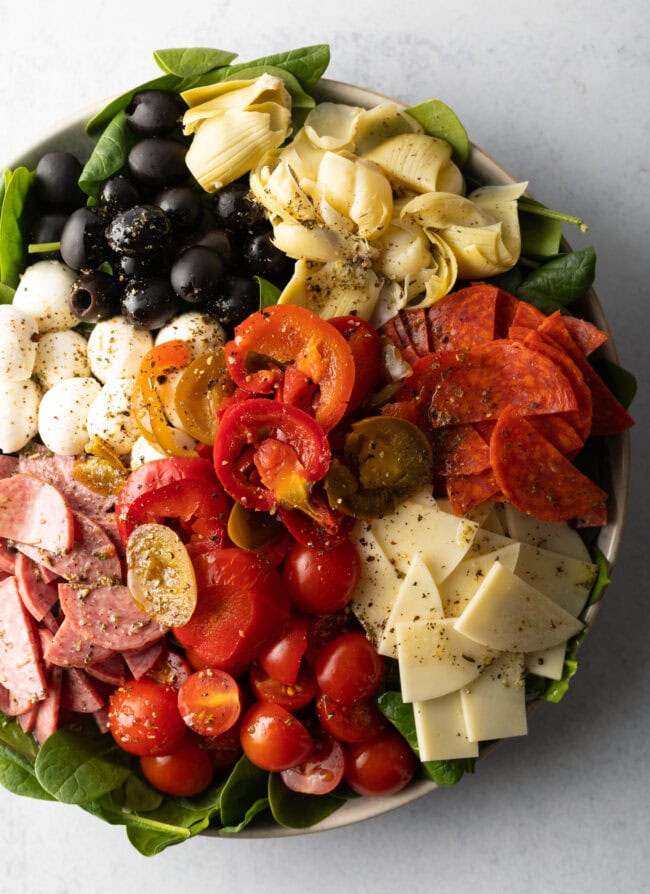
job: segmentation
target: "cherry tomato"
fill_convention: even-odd
[[[318,687],[314,673],[308,666],[304,666],[300,671],[295,682],[290,684],[286,684],[267,675],[260,665],[255,665],[251,668],[250,677],[251,685],[255,695],[259,700],[271,702],[279,705],[289,711],[296,711],[304,707],[314,698],[318,691]]]
[[[356,793],[365,796],[374,796],[395,794],[407,785],[415,773],[417,766],[417,759],[408,744],[398,732],[393,730],[368,742],[345,745],[346,759],[345,780]]]
[[[346,632],[323,647],[316,657],[314,667],[319,686],[334,701],[349,705],[368,700],[380,687],[384,676],[384,660],[376,651],[373,645],[362,632]]]
[[[111,733],[118,745],[128,752],[139,756],[164,754],[174,749],[184,737],[186,728],[177,705],[177,691],[170,686],[162,685],[146,678],[130,681],[114,691],[109,698],[108,715]]]
[[[326,550],[306,547],[296,542],[289,550],[283,566],[283,579],[293,606],[302,611],[313,614],[333,613],[345,607],[350,599],[359,580],[361,567],[357,549],[349,539],[337,546]]]
[[[306,650],[309,625],[309,619],[304,615],[293,612],[288,626],[282,637],[260,656],[259,661],[267,675],[285,684],[294,684],[297,678],[303,656]]]
[[[241,709],[241,700],[238,684],[230,674],[216,668],[207,668],[190,675],[178,690],[178,706],[184,722],[199,735],[209,737],[222,734],[232,727],[239,717]]]
[[[199,544],[196,549],[190,548],[197,580],[198,598],[196,610],[185,626],[173,628],[176,639],[187,649],[190,664],[196,657],[210,667],[222,669],[236,676],[243,671],[282,634],[289,620],[289,602],[279,574],[262,559],[254,554],[240,549],[210,549],[207,544]]]
[[[194,739],[187,737],[170,753],[159,756],[144,756],[140,758],[140,765],[145,778],[157,789],[168,794],[183,797],[193,796],[205,790],[212,782],[213,768],[209,756]]]
[[[224,349],[229,372],[236,383],[245,390],[259,394],[271,394],[283,380],[283,367],[289,362],[320,388],[315,414],[316,421],[327,432],[345,415],[354,383],[355,367],[352,351],[342,335],[326,321],[304,307],[290,304],[278,304],[250,316],[235,328],[235,339],[227,343]],[[248,364],[250,356],[270,358],[266,367],[251,369]]]
[[[358,407],[379,382],[381,371],[381,362],[382,344],[381,339],[375,328],[369,323],[358,317],[348,315],[330,319],[329,322],[344,336],[352,351],[355,369],[355,380],[348,407],[348,413]]]
[[[345,767],[345,753],[342,745],[326,733],[320,733],[315,739],[314,750],[310,757],[298,766],[282,771],[281,776],[282,780],[287,787],[293,791],[307,794],[320,795],[326,794],[334,790],[343,778]]]
[[[299,765],[309,757],[314,747],[314,741],[304,725],[290,713],[280,706],[269,702],[259,702],[246,713],[241,724],[241,742],[244,752],[252,763],[265,770],[279,771]]]
[[[239,759],[243,753],[240,740],[240,723],[238,722],[227,731],[217,736],[206,737],[201,745],[209,757],[214,771],[219,773],[230,769]]]
[[[335,702],[322,692],[315,703],[317,717],[325,730],[339,741],[350,743],[366,742],[381,735],[389,728],[388,722],[373,701],[366,701],[351,705],[346,705]]]
[[[315,664],[316,656],[325,645],[335,639],[349,629],[351,618],[349,612],[344,610],[331,614],[325,614],[311,615],[308,636],[308,643],[305,655],[306,659],[313,668]]]
[[[160,657],[156,664],[146,676],[156,682],[170,686],[178,690],[178,689],[191,673],[191,669],[185,658],[178,653],[172,650],[166,649]]]

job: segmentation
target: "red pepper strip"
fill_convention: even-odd
[[[303,506],[302,499],[307,499],[310,483],[322,479],[329,468],[330,452],[327,436],[315,420],[304,412],[294,407],[265,399],[255,398],[247,401],[233,403],[222,416],[215,441],[214,452],[214,465],[216,473],[226,492],[245,507],[272,512],[280,502]],[[263,483],[258,483],[252,474],[251,461]],[[302,495],[300,504],[295,495]]]

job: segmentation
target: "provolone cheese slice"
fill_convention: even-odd
[[[396,598],[383,630],[377,649],[379,653],[388,657],[397,658],[396,627],[398,623],[413,623],[423,620],[438,620],[443,618],[443,609],[438,589],[419,552],[413,557],[406,576],[402,582]]]
[[[459,617],[482,583],[494,563],[498,561],[503,563],[510,571],[514,571],[518,559],[520,544],[514,543],[493,552],[470,558],[465,558],[440,585],[439,590],[443,604],[445,617]]]
[[[527,653],[525,656],[525,666],[527,671],[536,675],[549,679],[560,680],[562,677],[566,652],[566,643],[563,642],[549,649]]]
[[[561,554],[522,543],[520,548],[518,561],[514,570],[517,575],[543,593],[576,618],[585,606],[598,571],[595,564],[566,556]]]
[[[472,741],[490,740],[527,734],[527,724],[524,675],[524,657],[522,653],[505,653],[496,658],[492,664],[478,677],[460,690],[460,694],[468,738]]]
[[[380,641],[383,630],[402,583],[404,576],[389,560],[367,524],[361,523],[357,526],[355,540],[361,563],[360,579],[350,602],[350,608],[363,626],[368,636],[375,645]]]
[[[420,757],[421,761],[453,759],[478,756],[478,743],[468,739],[459,691],[455,691],[439,698],[414,703],[415,726]]]
[[[505,510],[507,529],[509,536],[535,547],[545,549],[586,562],[590,562],[590,556],[586,546],[575,529],[564,522],[552,522],[536,519],[523,513],[510,504],[506,502]]]

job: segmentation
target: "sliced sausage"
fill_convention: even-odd
[[[76,510],[89,515],[106,512],[114,506],[115,498],[102,496],[91,490],[73,477],[73,470],[76,460],[75,456],[63,456],[54,454],[45,447],[35,446],[27,452],[22,453],[19,458],[19,471],[51,484],[63,493],[72,509]]]
[[[77,668],[68,668],[63,671],[61,698],[61,706],[66,709],[78,713],[92,713],[104,706],[104,700],[93,685],[84,671]]]
[[[17,706],[22,706],[24,710],[32,704],[45,698],[47,691],[47,684],[42,666],[40,648],[33,621],[22,603],[15,577],[9,577],[0,582],[0,682],[10,693]]]
[[[104,649],[81,636],[68,620],[64,619],[45,652],[44,657],[49,663],[64,667],[78,667],[83,668],[98,662],[102,662],[114,655],[112,649]]]
[[[0,537],[37,547],[57,554],[66,552],[72,547],[74,540],[74,520],[69,505],[59,490],[47,483],[23,474],[17,474],[9,478],[0,479]]]
[[[138,680],[151,671],[160,658],[164,648],[164,644],[163,640],[159,640],[152,645],[140,650],[134,651],[124,651],[123,657],[134,679]]]
[[[48,694],[44,701],[39,705],[33,732],[38,743],[41,744],[58,729],[63,668],[54,665],[48,671]]]
[[[34,562],[22,553],[18,553],[15,567],[16,581],[21,598],[26,608],[35,620],[40,622],[56,603],[58,599],[58,587],[52,583],[45,583],[40,572],[40,566]]]
[[[127,649],[141,649],[162,637],[166,629],[152,620],[141,610],[137,607],[128,588],[124,586],[103,586],[92,588],[84,588],[74,587],[67,584],[59,584],[59,599],[66,618],[80,634],[91,642],[104,648],[120,651]]]

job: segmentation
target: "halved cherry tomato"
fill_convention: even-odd
[[[156,523],[165,518],[178,518],[190,524],[190,531],[198,537],[213,539],[218,543],[224,543],[229,505],[209,460],[191,457],[171,457],[145,463],[132,472],[117,499],[115,515],[120,536],[125,545],[134,527],[144,523]]]
[[[380,687],[384,677],[384,659],[377,652],[364,633],[352,631],[343,634],[323,647],[315,659],[314,667],[319,687],[336,702],[349,705],[368,700]]]
[[[321,733],[315,737],[314,750],[310,757],[298,766],[282,771],[281,776],[282,780],[287,787],[293,791],[307,794],[318,795],[326,794],[334,790],[343,779],[345,768],[345,753],[342,745],[326,733]]]
[[[186,727],[178,709],[176,690],[170,686],[162,685],[146,678],[128,682],[116,689],[109,698],[108,715],[111,734],[119,746],[128,752],[139,756],[163,754],[173,750],[185,736]]]
[[[210,737],[219,735],[230,729],[238,720],[241,710],[241,700],[239,687],[236,681],[228,672],[215,668],[206,668],[190,675],[178,691],[178,707],[184,722],[195,732],[202,736]]]
[[[397,731],[393,730],[380,737],[366,742],[345,745],[346,759],[345,780],[356,793],[365,796],[374,796],[395,794],[407,785],[415,773],[417,766],[417,759],[408,744]]]
[[[313,614],[333,613],[343,608],[349,601],[359,581],[361,566],[358,552],[351,540],[345,540],[339,545],[325,549],[313,549],[296,542],[291,547],[284,562],[282,574],[292,605],[299,610]]]
[[[156,788],[165,793],[181,797],[189,797],[204,791],[212,782],[213,768],[209,755],[193,738],[187,737],[169,753],[159,756],[144,756],[140,758],[140,765],[145,778]]]
[[[336,702],[322,692],[315,702],[316,713],[321,724],[326,731],[340,741],[350,743],[364,742],[377,737],[385,732],[389,727],[388,722],[373,701],[360,702],[353,705],[346,705]]]
[[[250,681],[254,694],[260,701],[271,702],[281,706],[289,711],[297,711],[309,704],[318,692],[318,687],[314,673],[308,665],[302,666],[294,683],[286,684],[269,676],[260,665],[253,665],[250,674]]]
[[[240,387],[257,394],[271,394],[282,381],[284,365],[294,363],[295,367],[320,388],[315,414],[316,421],[326,431],[334,427],[346,412],[354,382],[355,368],[352,352],[344,337],[332,326],[316,314],[298,305],[274,305],[250,316],[235,328],[235,338],[225,345],[226,362],[231,376]],[[252,357],[257,362],[249,364]]]
[[[351,348],[355,369],[355,379],[353,388],[350,398],[347,412],[351,412],[359,406],[378,383],[381,375],[381,364],[382,342],[377,330],[368,322],[358,317],[348,315],[330,319],[329,323],[335,327],[344,337]]]
[[[262,559],[254,554],[238,549],[211,549],[206,545],[199,545],[198,549],[190,548],[197,580],[198,598],[196,610],[186,625],[174,629],[175,637],[188,650],[188,661],[194,655],[211,667],[219,668],[237,676],[280,636],[289,621],[289,602],[279,574]]]
[[[262,769],[272,771],[279,771],[299,765],[309,757],[314,748],[314,741],[304,725],[284,708],[270,702],[258,702],[244,715],[241,725],[241,742],[244,752],[251,762]]]
[[[156,682],[170,686],[177,690],[191,673],[191,669],[186,659],[177,652],[170,649],[165,649],[154,667],[150,670],[146,676]]]
[[[270,648],[260,655],[259,662],[266,674],[278,681],[288,685],[296,682],[302,659],[307,647],[307,638],[309,626],[309,619],[304,615],[294,612],[291,616],[288,627],[279,640],[274,643]]]

